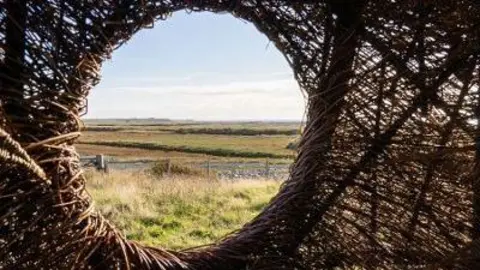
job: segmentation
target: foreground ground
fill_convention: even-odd
[[[190,177],[180,176],[168,178],[161,178],[142,172],[114,172],[107,175],[95,172],[87,172],[89,191],[94,199],[96,207],[130,239],[139,241],[146,244],[165,247],[171,249],[182,249],[194,246],[203,245],[219,239],[234,230],[239,228],[260,212],[278,190],[280,183],[272,180],[245,180],[232,182],[210,180],[200,177]]]

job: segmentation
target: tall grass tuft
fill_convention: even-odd
[[[204,170],[183,165],[179,163],[174,163],[169,160],[165,160],[163,161],[159,161],[154,164],[148,172],[155,176],[161,177],[170,176],[191,176],[206,177],[207,173]]]
[[[250,180],[246,179],[233,182],[210,180],[203,177],[189,176],[183,176],[160,178],[141,172],[125,172],[113,171],[109,174],[94,172],[87,172],[89,189],[94,199],[95,206],[102,214],[106,216],[130,239],[157,246],[161,245],[176,250],[194,246],[203,245],[219,239],[227,233],[239,228],[260,212],[278,190],[280,183],[272,180]]]

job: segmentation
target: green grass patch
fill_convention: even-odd
[[[106,131],[92,131],[84,132],[80,140],[82,144],[93,143],[99,145],[98,143],[107,143],[111,146],[122,147],[127,147],[148,150],[171,151],[195,154],[205,154],[213,156],[227,157],[264,158],[290,158],[295,155],[295,151],[289,150],[285,146],[297,136],[286,136],[282,135],[272,136],[252,136],[230,135],[198,134],[178,134],[171,131],[160,132],[156,131],[148,132],[144,130],[138,131],[125,130],[125,131],[110,132]]]
[[[263,209],[278,190],[280,183],[267,180],[244,180],[233,183],[210,181],[196,177],[169,178],[163,179],[153,178],[145,174],[112,172],[108,175],[93,173],[88,174],[89,190],[93,196],[96,208],[105,215],[125,234],[128,239],[139,241],[145,244],[164,247],[177,250],[209,243],[220,239],[230,232],[239,228],[254,217]]]
[[[219,148],[213,148],[201,147],[178,145],[178,146],[147,142],[118,141],[82,141],[83,144],[95,145],[108,146],[130,148],[135,148],[153,150],[158,150],[168,152],[172,151],[190,153],[212,155],[210,156],[229,157],[259,158],[266,158],[293,159],[294,155],[277,154],[265,152],[247,151],[229,149]]]

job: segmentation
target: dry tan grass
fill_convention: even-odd
[[[244,179],[233,182],[210,180],[206,178],[185,176],[177,177],[158,178],[143,172],[134,172],[114,171],[109,174],[105,174],[89,171],[87,175],[89,181],[88,187],[94,199],[96,208],[111,220],[129,238],[153,245],[160,245],[175,249],[181,249],[198,245],[202,245],[217,240],[229,232],[239,228],[257,214],[268,202],[278,190],[279,183],[273,180],[263,179],[258,180]]]

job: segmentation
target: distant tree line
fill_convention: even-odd
[[[233,128],[180,128],[175,130],[175,133],[182,134],[202,134],[225,135],[240,135],[247,136],[270,135],[284,135],[289,136],[296,135],[300,134],[300,130],[296,129],[257,129],[239,128],[241,129]]]

